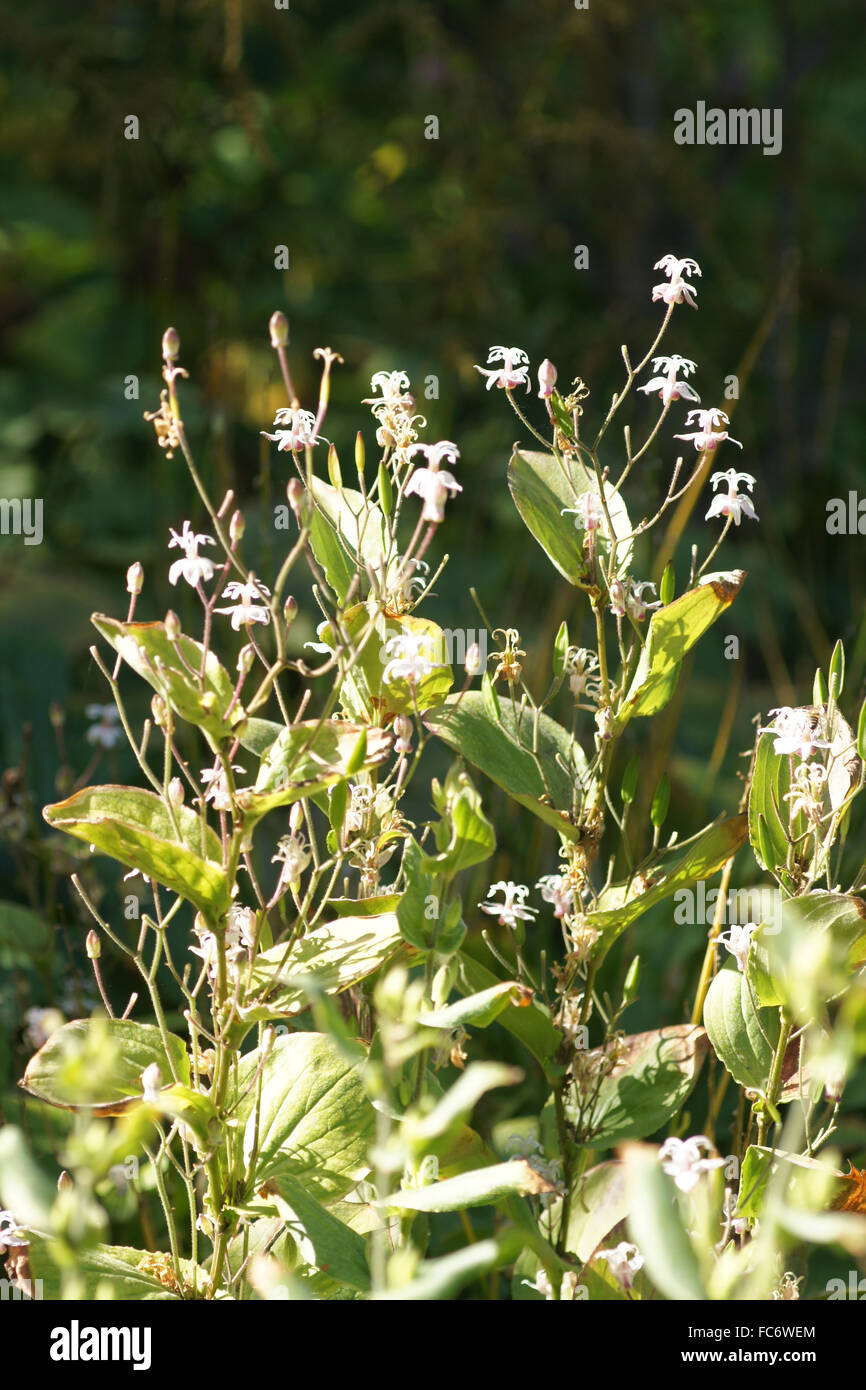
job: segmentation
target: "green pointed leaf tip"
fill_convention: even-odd
[[[177,831],[163,800],[152,792],[138,788],[108,785],[83,789],[62,802],[44,807],[43,815],[47,822],[167,887],[190,902],[211,919],[225,914],[231,901],[229,886],[221,867],[222,850],[216,836],[189,807],[174,808]]]
[[[558,459],[552,454],[517,449],[509,462],[508,473],[509,488],[518,511],[527,527],[563,577],[576,586],[585,587],[589,579],[582,548],[583,532],[575,528],[575,516],[562,513],[565,509],[578,507],[582,498],[589,494],[599,497],[599,486],[594,474],[575,459]],[[617,573],[626,574],[631,555],[631,525],[623,500],[610,484],[604,483],[607,506],[615,533],[620,540],[617,550]],[[600,554],[609,555],[610,543],[605,524],[597,534]]]

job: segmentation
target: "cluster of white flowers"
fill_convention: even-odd
[[[400,467],[408,456],[408,451],[418,439],[418,429],[427,425],[424,416],[414,414],[415,401],[409,390],[410,382],[405,371],[378,371],[371,377],[371,388],[378,394],[366,399],[362,403],[369,405],[377,423],[376,438],[380,448],[393,452],[395,466]]]
[[[275,433],[261,432],[264,438],[277,443],[279,451],[289,450],[293,452],[309,447],[313,447],[321,441],[321,437],[314,434],[316,417],[312,412],[297,407],[277,409],[274,423]]]
[[[816,828],[824,817],[824,802],[829,770],[822,763],[809,761],[818,751],[830,749],[830,742],[821,736],[823,730],[820,716],[809,707],[779,707],[771,710],[772,723],[759,729],[760,734],[774,735],[773,747],[776,755],[794,757],[800,760],[793,768],[791,789],[783,797],[789,804],[789,815],[792,823],[800,813]]]
[[[538,909],[529,906],[526,901],[530,891],[528,886],[510,881],[501,880],[490,885],[486,899],[478,904],[482,911],[498,918],[499,924],[515,928],[519,921],[532,921],[538,914]],[[559,918],[572,914],[575,907],[575,892],[573,883],[566,874],[549,874],[541,877],[535,885],[543,900],[554,908],[554,917]],[[502,902],[496,900],[497,893],[502,893]]]

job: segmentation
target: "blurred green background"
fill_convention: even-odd
[[[741,638],[741,661],[722,660],[722,633],[703,639],[679,722],[635,734],[653,776],[666,766],[674,786],[670,825],[686,834],[739,799],[738,754],[751,745],[754,714],[810,699],[813,671],[842,636],[848,653],[847,714],[859,705],[866,665],[862,537],[826,534],[825,501],[863,485],[863,215],[866,33],[854,0],[818,7],[810,0],[669,0],[664,6],[609,0],[578,11],[569,0],[360,3],[170,0],[68,5],[0,5],[4,38],[0,109],[0,496],[44,499],[45,543],[0,536],[0,732],[4,785],[0,896],[43,903],[60,852],[34,849],[39,806],[57,795],[58,755],[48,707],[62,706],[65,774],[80,777],[91,757],[84,706],[105,694],[89,652],[91,610],[125,613],[125,568],[140,559],[148,576],[139,616],[156,616],[182,597],[168,588],[168,525],[203,521],[181,458],[166,461],[141,413],[158,405],[161,332],[171,322],[181,334],[185,417],[200,469],[215,495],[232,486],[246,510],[251,555],[265,546],[264,578],[280,544],[268,520],[289,476],[287,463],[258,438],[284,400],[265,326],[277,307],[291,318],[293,372],[304,405],[315,406],[314,348],[327,344],[341,353],[326,430],[349,467],[356,428],[373,448],[371,417],[360,403],[375,369],[407,369],[433,438],[457,440],[463,488],[436,543],[453,557],[426,612],[450,628],[479,624],[467,590],[473,583],[493,622],[519,626],[535,690],[546,686],[551,638],[564,615],[577,639],[581,610],[525,531],[509,497],[504,470],[521,425],[475,371],[491,343],[516,344],[591,386],[585,419],[596,426],[621,378],[620,343],[641,357],[659,322],[652,264],[667,251],[700,261],[699,313],[678,308],[665,346],[699,362],[695,383],[705,405],[728,405],[761,520],[733,531],[720,563],[748,570],[747,588],[721,627]],[[675,145],[673,111],[696,104],[783,109],[783,151]],[[533,878],[556,867],[553,839],[484,787],[502,842],[489,877]],[[680,1011],[704,943],[702,932],[662,936],[650,1000],[628,1016],[631,1028]],[[668,482],[682,417],[678,406],[636,475],[631,514],[650,513]],[[52,972],[3,990],[4,1073],[17,1075],[25,1052],[11,1012],[52,993]],[[65,897],[57,906],[67,968],[78,977],[81,934]],[[685,586],[690,544],[708,545],[703,503],[686,528],[676,578]],[[104,757],[95,780],[133,778],[131,761],[121,752]],[[629,415],[640,439],[653,407],[638,396]],[[299,638],[311,635],[309,596],[300,591]],[[723,381],[739,373],[741,399],[725,403]],[[618,428],[606,443],[612,468],[622,459]],[[289,247],[290,269],[274,269],[275,247]],[[423,400],[423,381],[438,377],[439,399]],[[574,269],[575,246],[588,247],[589,269]]]

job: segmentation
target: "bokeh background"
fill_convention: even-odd
[[[594,1],[580,11],[568,0],[292,2],[288,11],[261,0],[160,0],[72,5],[0,5],[4,38],[0,106],[0,497],[42,497],[46,535],[40,547],[0,536],[0,739],[4,772],[0,897],[36,907],[54,933],[35,970],[0,936],[7,980],[0,994],[0,1077],[8,1087],[28,1052],[20,1027],[24,1008],[87,990],[79,920],[61,885],[64,855],[41,833],[39,807],[88,768],[85,706],[105,694],[89,652],[91,611],[123,612],[125,568],[140,559],[148,576],[141,617],[182,601],[166,584],[168,526],[201,519],[181,458],[165,459],[141,413],[158,404],[160,335],[170,322],[181,333],[186,421],[201,471],[215,495],[232,486],[246,510],[251,550],[263,545],[265,576],[279,546],[269,519],[288,478],[287,464],[259,439],[284,400],[265,326],[274,308],[290,316],[294,378],[305,404],[315,405],[314,347],[329,345],[341,353],[327,429],[349,468],[355,430],[374,431],[361,404],[376,369],[408,370],[434,437],[458,441],[462,492],[440,537],[452,557],[427,613],[449,628],[478,626],[468,587],[474,584],[492,621],[520,628],[530,682],[545,687],[552,636],[564,616],[578,636],[579,608],[521,525],[505,485],[507,458],[522,429],[499,393],[487,394],[475,369],[491,343],[516,344],[591,386],[585,417],[597,424],[621,377],[620,343],[642,356],[658,325],[652,264],[668,250],[700,261],[699,312],[678,308],[666,346],[696,360],[703,403],[728,405],[761,520],[732,532],[722,562],[748,570],[747,586],[723,627],[741,639],[740,661],[723,662],[720,635],[705,638],[666,720],[633,736],[654,780],[666,769],[673,785],[670,825],[688,833],[740,799],[739,773],[757,712],[810,699],[814,671],[840,636],[847,646],[847,714],[859,708],[866,668],[862,537],[827,534],[825,502],[863,486],[863,240],[866,37],[855,0],[736,0]],[[628,1017],[632,1029],[681,1016],[704,936],[672,929],[669,913],[637,929],[648,970],[646,996]],[[673,111],[696,104],[783,109],[783,151],[768,158],[758,148],[677,146]],[[551,836],[484,787],[501,839],[491,875],[528,881],[556,865]],[[631,510],[650,512],[669,478],[679,415],[641,465]],[[677,580],[684,586],[691,543],[708,541],[701,504],[687,523]],[[92,771],[98,781],[134,776],[119,749]],[[309,599],[299,590],[298,641],[312,635]],[[638,432],[652,408],[639,396],[631,414]],[[723,382],[739,375],[740,400],[724,402]],[[438,377],[439,399],[422,400],[424,379]],[[574,269],[575,246],[588,247],[589,269]],[[289,247],[290,269],[274,269],[279,245]],[[131,694],[133,713],[146,713],[146,696]],[[866,1132],[852,1113],[852,1143]]]

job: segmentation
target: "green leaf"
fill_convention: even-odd
[[[785,870],[788,848],[788,803],[784,798],[791,789],[790,757],[773,752],[775,737],[771,731],[759,736],[748,805],[749,834],[752,847],[759,864],[767,871],[778,875],[783,881],[787,881]]]
[[[27,965],[50,951],[53,933],[41,915],[30,909],[14,902],[0,901],[0,968],[8,970]]]
[[[424,1026],[438,1029],[453,1030],[459,1027],[473,1026],[484,1028],[497,1019],[506,1007],[529,1007],[534,994],[530,989],[516,982],[504,982],[492,986],[478,993],[472,994],[448,1006],[420,1015],[419,1020]]]
[[[243,1157],[247,1163],[258,1135],[256,1168],[252,1183],[253,1192],[267,1179],[296,1178],[311,1195],[323,1200],[344,1195],[368,1172],[367,1151],[375,1136],[375,1114],[363,1088],[355,1063],[347,1058],[333,1039],[323,1034],[300,1032],[277,1038],[262,1068],[259,1122],[256,1126],[256,1086],[250,1086],[260,1059],[257,1052],[244,1057],[238,1068],[236,1087],[237,1108],[233,1112],[243,1128]]]
[[[628,1209],[625,1169],[621,1162],[607,1161],[594,1167],[586,1172],[575,1189],[571,1203],[565,1249],[583,1262],[589,1262],[612,1229],[627,1217]],[[554,1204],[551,1213],[552,1228],[557,1229],[558,1204]]]
[[[683,657],[717,618],[727,609],[740,590],[745,578],[743,570],[707,575],[695,588],[653,613],[642,653],[630,687],[617,719],[616,732],[620,732],[630,717],[652,715],[664,707],[673,694]]]
[[[365,604],[358,604],[346,611],[342,618],[342,626],[359,653],[357,661],[341,686],[341,699],[348,712],[372,718],[375,713],[410,714],[439,705],[453,684],[453,671],[450,663],[451,635],[432,621],[408,615],[397,616],[378,613],[372,617]],[[392,669],[392,662],[399,659],[403,644],[418,645],[420,656],[431,663],[431,669],[418,680],[414,687],[403,677],[398,677]],[[325,624],[320,632],[320,640],[333,648],[336,644],[336,635],[331,624]]]
[[[160,1030],[154,1026],[123,1019],[98,1017],[70,1022],[56,1031],[29,1062],[20,1085],[31,1094],[52,1105],[67,1110],[85,1110],[99,1117],[120,1115],[142,1101],[141,1075],[153,1062],[159,1065],[165,1087],[174,1079],[186,1086],[190,1080],[189,1061],[184,1041],[173,1034],[167,1034],[169,1053],[165,1048]]]
[[[284,727],[265,753],[253,788],[238,792],[237,801],[244,813],[245,827],[249,827],[271,810],[313,795],[349,776],[351,760],[357,754],[362,734],[366,737],[361,766],[368,769],[383,763],[392,749],[392,736],[383,729],[366,729],[364,725],[333,719],[321,722],[316,720],[301,721],[290,728]]]
[[[365,1240],[312,1197],[300,1181],[284,1172],[270,1180],[269,1190],[285,1227],[296,1243],[301,1259],[307,1264],[327,1274],[336,1281],[362,1291],[371,1287]]]
[[[827,998],[845,989],[859,966],[866,962],[866,900],[858,896],[814,890],[811,894],[781,902],[778,915],[779,919],[753,935],[748,968],[758,1001],[763,1005],[784,1005],[806,1020],[822,1007]]]
[[[33,1155],[21,1129],[14,1125],[6,1124],[0,1129],[0,1207],[11,1210],[22,1229],[49,1229],[58,1189],[38,1163],[34,1161]]]
[[[431,1212],[456,1211],[477,1206],[492,1204],[506,1197],[516,1195],[535,1195],[553,1192],[555,1187],[524,1159],[516,1159],[505,1163],[489,1166],[419,1188],[403,1190],[379,1201],[376,1205],[397,1211],[408,1210]]]
[[[518,1084],[525,1078],[521,1070],[496,1062],[476,1062],[470,1064],[447,1090],[443,1092],[432,1110],[420,1119],[413,1118],[408,1129],[410,1140],[417,1150],[419,1144],[426,1149],[458,1125],[460,1130],[454,1135],[454,1145],[441,1155],[440,1171],[458,1161],[462,1162],[466,1151],[477,1157],[480,1152],[488,1152],[479,1136],[462,1123],[468,1119],[476,1103],[491,1089]]]
[[[561,514],[565,508],[575,508],[586,494],[599,495],[598,483],[594,475],[577,460],[560,462],[553,454],[516,450],[509,463],[508,480],[513,500],[525,524],[560,573],[573,584],[585,589],[590,581],[582,546],[583,532],[575,528],[575,516]],[[632,545],[630,538],[632,529],[623,500],[608,482],[604,486],[607,504],[616,536],[622,538],[617,550],[617,574],[627,573]],[[596,534],[599,553],[606,558],[611,548],[605,522]]]
[[[525,1007],[506,1006],[495,1020],[521,1041],[543,1066],[552,1059],[563,1039],[553,1024],[549,1009],[536,997]],[[495,975],[484,965],[462,951],[459,956],[459,968],[456,985],[465,994],[477,994],[500,984]]]
[[[704,1301],[707,1296],[703,1286],[697,1257],[682,1221],[675,1200],[675,1190],[671,1181],[662,1171],[655,1148],[636,1144],[627,1146],[625,1154],[629,1207],[629,1228],[631,1237],[643,1256],[649,1276],[666,1298],[679,1301]]]
[[[779,1036],[778,1009],[756,1008],[752,1000],[747,977],[732,964],[720,970],[710,985],[704,1005],[704,1022],[713,1050],[739,1085],[762,1094],[766,1086]]]
[[[163,800],[152,792],[138,788],[109,785],[84,789],[63,801],[43,808],[45,821],[158,882],[189,901],[210,918],[223,916],[230,904],[230,889],[221,866],[221,849],[215,833],[209,829],[203,830],[199,817],[187,807],[177,807],[174,812],[181,835],[176,832]],[[202,857],[202,837],[207,858]]]
[[[683,1023],[623,1038],[618,1042],[576,1057],[574,1067],[578,1079],[586,1075],[590,1087],[599,1064],[611,1056],[617,1057],[612,1070],[601,1082],[595,1102],[588,1113],[581,1114],[579,1104],[580,1088],[567,1094],[566,1112],[570,1120],[580,1127],[579,1143],[594,1149],[608,1148],[625,1140],[644,1138],[657,1130],[679,1111],[693,1088],[706,1050],[706,1036],[702,1028]]]
[[[100,614],[94,614],[91,620],[99,632],[136,673],[161,695],[182,719],[205,730],[217,742],[230,738],[246,717],[242,706],[235,700],[230,713],[226,713],[234,698],[234,682],[211,650],[206,653],[201,644],[182,634],[174,642],[169,639],[164,622],[124,623]],[[203,682],[198,676],[204,668]]]
[[[658,830],[663,825],[668,813],[670,802],[670,783],[667,775],[663,774],[653,797],[650,812],[651,823]]]
[[[384,517],[379,507],[365,499],[361,492],[345,488],[337,488],[317,478],[313,478],[311,488],[315,506],[310,522],[310,539],[314,554],[324,570],[327,580],[340,602],[344,602],[359,565],[362,571],[368,566],[375,571],[380,570],[387,545]]]
[[[496,847],[495,830],[482,811],[481,796],[465,774],[459,781],[459,791],[450,797],[444,820],[443,832],[448,834],[447,846],[440,855],[422,856],[420,863],[421,872],[451,878],[462,870],[484,862],[492,855]]]
[[[427,714],[425,722],[446,744],[489,777],[515,800],[571,840],[580,840],[581,831],[571,821],[575,783],[586,775],[587,765],[583,750],[567,731],[547,715],[540,714],[536,722],[531,712],[525,711],[521,719],[508,701],[501,702],[501,723],[497,721],[486,706],[482,692],[468,691],[462,696],[450,696],[442,709]]]
[[[373,1298],[378,1301],[426,1301],[450,1299],[468,1284],[495,1268],[513,1263],[525,1245],[524,1231],[511,1227],[491,1238],[476,1241],[450,1254],[421,1262],[415,1270],[411,1280],[387,1291],[374,1294]]]
[[[265,754],[285,728],[284,724],[269,720],[256,717],[248,717],[237,731],[237,735],[243,747],[260,757]]]
[[[677,891],[699,880],[711,877],[743,844],[747,833],[746,816],[738,816],[721,820],[706,828],[691,840],[664,850],[642,875],[629,882],[612,885],[599,895],[595,908],[586,914],[587,924],[606,934],[609,945],[635,920],[651,907]]]
[[[100,1244],[94,1247],[75,1251],[75,1273],[83,1282],[83,1297],[89,1301],[102,1298],[120,1301],[146,1301],[175,1300],[192,1295],[194,1266],[188,1259],[180,1262],[184,1288],[183,1293],[174,1281],[173,1266],[170,1260],[133,1247]],[[58,1300],[62,1294],[60,1254],[52,1255],[56,1247],[52,1241],[38,1234],[31,1234],[29,1254],[33,1278],[42,1281],[42,1299]],[[196,1285],[199,1295],[207,1287],[208,1274],[198,1267]],[[147,1271],[161,1259],[168,1284]]]
[[[303,1011],[310,1003],[311,992],[339,993],[375,972],[404,945],[396,913],[388,912],[377,916],[342,917],[327,925],[318,927],[287,948],[285,944],[274,946],[256,956],[252,968],[252,984],[239,1011],[247,1021],[293,1016]]]

